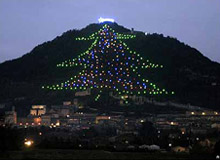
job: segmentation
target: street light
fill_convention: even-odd
[[[28,147],[32,146],[34,142],[31,140],[26,140],[24,143],[25,146]]]

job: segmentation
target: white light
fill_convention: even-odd
[[[25,142],[26,145],[29,146],[31,145],[31,141],[29,141]]]
[[[216,155],[216,159],[220,159],[220,156],[218,155]]]
[[[98,19],[99,23],[108,22],[112,22],[113,24],[114,20],[115,19],[107,18],[103,18],[101,17]]]

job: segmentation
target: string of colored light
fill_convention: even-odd
[[[140,70],[147,68],[163,68],[163,65],[155,64],[148,60],[144,61],[142,56],[134,51],[130,50],[126,43],[122,42],[121,39],[132,38],[136,35],[124,35],[116,33],[109,26],[105,24],[103,28],[89,36],[89,38],[81,37],[83,38],[76,38],[76,40],[90,40],[94,39],[94,41],[90,47],[76,58],[64,61],[57,65],[57,67],[64,67],[83,66],[82,70],[78,75],[71,78],[71,79],[59,84],[50,86],[45,86],[41,87],[53,90],[59,90],[68,89],[72,90],[81,91],[88,89],[101,88],[107,88],[119,95],[133,95],[135,94],[140,95],[144,95],[169,94],[165,89],[161,89],[147,79],[141,79]],[[98,94],[99,96],[94,99],[98,100],[101,94]],[[175,94],[172,91],[171,94]]]

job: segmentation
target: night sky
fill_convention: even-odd
[[[220,0],[136,0],[114,0],[110,1],[98,0],[0,0],[0,62],[1,62],[19,57],[29,52],[37,45],[47,41],[51,40],[60,35],[64,32],[71,29],[80,29],[91,23],[98,23],[97,19],[100,17],[114,18],[117,23],[126,27],[129,28],[150,33],[161,33],[165,35],[175,37],[179,40],[199,50],[204,55],[215,61],[220,62]]]

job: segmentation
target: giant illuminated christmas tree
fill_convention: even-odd
[[[163,66],[158,64],[153,63],[148,60],[144,60],[142,56],[134,51],[131,51],[127,45],[121,40],[133,38],[137,37],[133,34],[121,34],[117,33],[107,24],[103,24],[100,30],[87,37],[76,38],[76,40],[82,41],[83,40],[85,41],[94,40],[91,46],[85,52],[81,54],[76,58],[64,61],[57,65],[57,67],[67,67],[82,66],[83,68],[78,74],[72,77],[68,80],[62,83],[54,85],[44,86],[42,88],[53,90],[66,90],[68,89],[77,91],[81,91],[89,89],[98,91],[100,93],[95,97],[96,102],[99,98],[103,90],[107,90],[115,95],[121,96],[123,98],[124,96],[129,97],[129,95],[149,96],[153,95],[164,94],[170,94],[164,89],[160,89],[153,83],[148,80],[147,75],[141,75],[140,71],[144,69],[163,68]],[[172,91],[171,94],[175,94]]]

